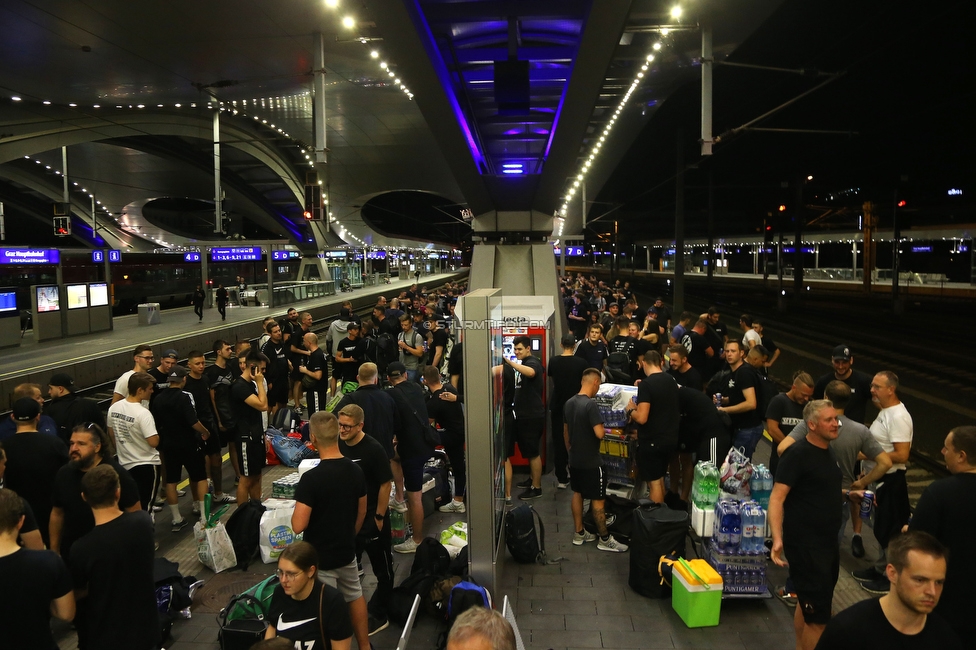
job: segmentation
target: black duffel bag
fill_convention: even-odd
[[[652,598],[662,598],[670,596],[670,588],[662,579],[659,569],[661,557],[673,554],[683,557],[690,523],[690,518],[687,512],[669,509],[666,505],[656,503],[643,499],[632,515],[632,534],[630,542],[630,558],[629,585],[637,593]]]

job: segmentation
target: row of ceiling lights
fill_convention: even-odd
[[[579,172],[568,189],[561,208],[556,216],[566,215],[568,211],[569,203],[574,197],[577,190],[583,182],[589,170],[607,139],[612,129],[628,102],[630,97],[639,86],[649,70],[650,63],[654,61],[654,53],[662,49],[661,41],[656,41],[652,46],[653,52],[649,53],[633,81],[627,91],[621,99],[614,113],[604,127],[597,142],[593,146],[589,155],[585,160]],[[671,10],[670,14],[673,19],[678,20],[682,14],[681,6],[676,5]],[[667,36],[667,29],[661,29],[662,36]],[[559,236],[561,233],[562,222],[560,224]]]

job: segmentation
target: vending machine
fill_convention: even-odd
[[[531,342],[532,354],[540,359],[544,368],[548,368],[548,363],[553,353],[552,347],[555,343],[552,338],[553,328],[554,303],[552,296],[502,296],[502,308],[504,323],[502,329],[503,356],[518,363],[513,350],[515,337],[528,336]],[[516,445],[515,455],[510,459],[513,465],[528,465],[528,460],[524,458]],[[547,453],[546,444],[547,436],[544,430],[540,449],[543,466],[545,468]],[[543,404],[548,404],[547,381],[543,379]]]

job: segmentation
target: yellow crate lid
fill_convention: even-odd
[[[708,584],[719,585],[723,582],[721,577],[707,561],[700,559],[684,560],[696,575]],[[674,563],[673,570],[679,573],[689,585],[698,585],[703,583],[690,573],[681,561]]]

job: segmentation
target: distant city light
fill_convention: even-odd
[[[682,10],[680,6],[676,5],[671,9],[670,13],[671,17],[675,19],[679,19],[682,14]]]
[[[347,29],[353,29],[356,25],[355,19],[351,16],[347,16],[342,19],[342,25]]]

